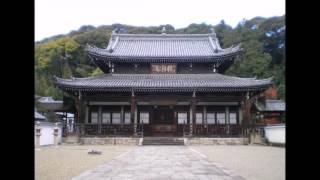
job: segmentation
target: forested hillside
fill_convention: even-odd
[[[226,24],[223,20],[218,24],[213,26],[205,24],[190,24],[187,28],[176,29],[171,25],[165,25],[148,27],[138,27],[119,24],[105,25],[97,27],[91,26],[83,26],[78,30],[72,31],[65,35],[59,35],[45,39],[40,42],[35,42],[35,94],[42,96],[52,96],[56,99],[62,99],[62,92],[53,86],[53,75],[64,78],[77,77],[85,77],[98,75],[102,73],[92,61],[88,58],[84,49],[87,43],[102,48],[106,47],[112,31],[116,28],[125,33],[161,33],[163,26],[165,26],[168,34],[173,33],[188,33],[192,34],[205,33],[211,33],[210,28],[214,28],[221,44],[222,48],[227,48],[234,44],[241,43],[245,51],[242,57],[235,62],[225,74],[234,75],[241,77],[250,77],[265,78],[273,76],[278,90],[279,98],[285,99],[285,16],[268,18],[258,17],[248,20],[243,20],[234,28]]]

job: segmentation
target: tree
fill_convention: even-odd
[[[70,61],[74,61],[77,55],[77,52],[80,46],[71,38],[67,37],[65,38],[57,39],[49,41],[43,44],[36,44],[35,49],[35,86],[36,84],[35,90],[37,94],[45,96],[53,96],[58,98],[62,98],[62,94],[53,85],[53,75],[64,77],[62,78],[70,78],[72,75],[72,69],[69,64]]]
[[[102,70],[100,68],[96,68],[91,74],[91,76],[98,76],[104,74]]]

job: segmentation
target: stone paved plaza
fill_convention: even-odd
[[[137,179],[141,180],[148,179],[163,179],[167,180],[182,179],[189,179],[206,180],[210,179],[215,180],[244,180],[244,178],[236,175],[232,175],[229,171],[218,164],[211,162],[204,156],[200,153],[186,146],[138,146],[138,147],[119,156],[113,159],[107,163],[85,172],[73,178],[73,180],[92,180],[113,179],[117,180],[124,179]]]

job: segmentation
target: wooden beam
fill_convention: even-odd
[[[89,104],[92,105],[113,105],[111,106],[116,105],[130,105],[130,102],[104,102],[94,101],[90,101]]]

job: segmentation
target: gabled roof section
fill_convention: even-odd
[[[34,113],[35,120],[46,120],[46,117],[42,115],[36,111]]]
[[[285,111],[285,102],[282,100],[269,100],[267,99],[264,104],[260,102],[256,102],[255,105],[259,111],[266,111],[270,112],[279,111]]]
[[[138,60],[146,62],[150,62],[164,60],[168,62],[179,59],[186,61],[211,61],[215,59],[223,58],[237,55],[242,52],[240,45],[234,46],[226,49],[222,49],[216,36],[215,33],[209,34],[119,34],[113,33],[109,41],[107,48],[103,49],[88,45],[86,48],[90,56],[106,58],[111,61],[125,62]]]
[[[263,79],[259,80],[254,78],[243,78],[228,76],[216,73],[214,74],[143,74],[106,74],[98,77],[66,79],[56,78],[56,85],[64,91],[87,91],[91,92],[96,91],[112,92],[117,91],[123,92],[140,91],[148,92],[153,91],[188,92],[196,91],[203,92],[227,92],[250,91],[256,91],[265,90],[273,84],[272,79]]]

